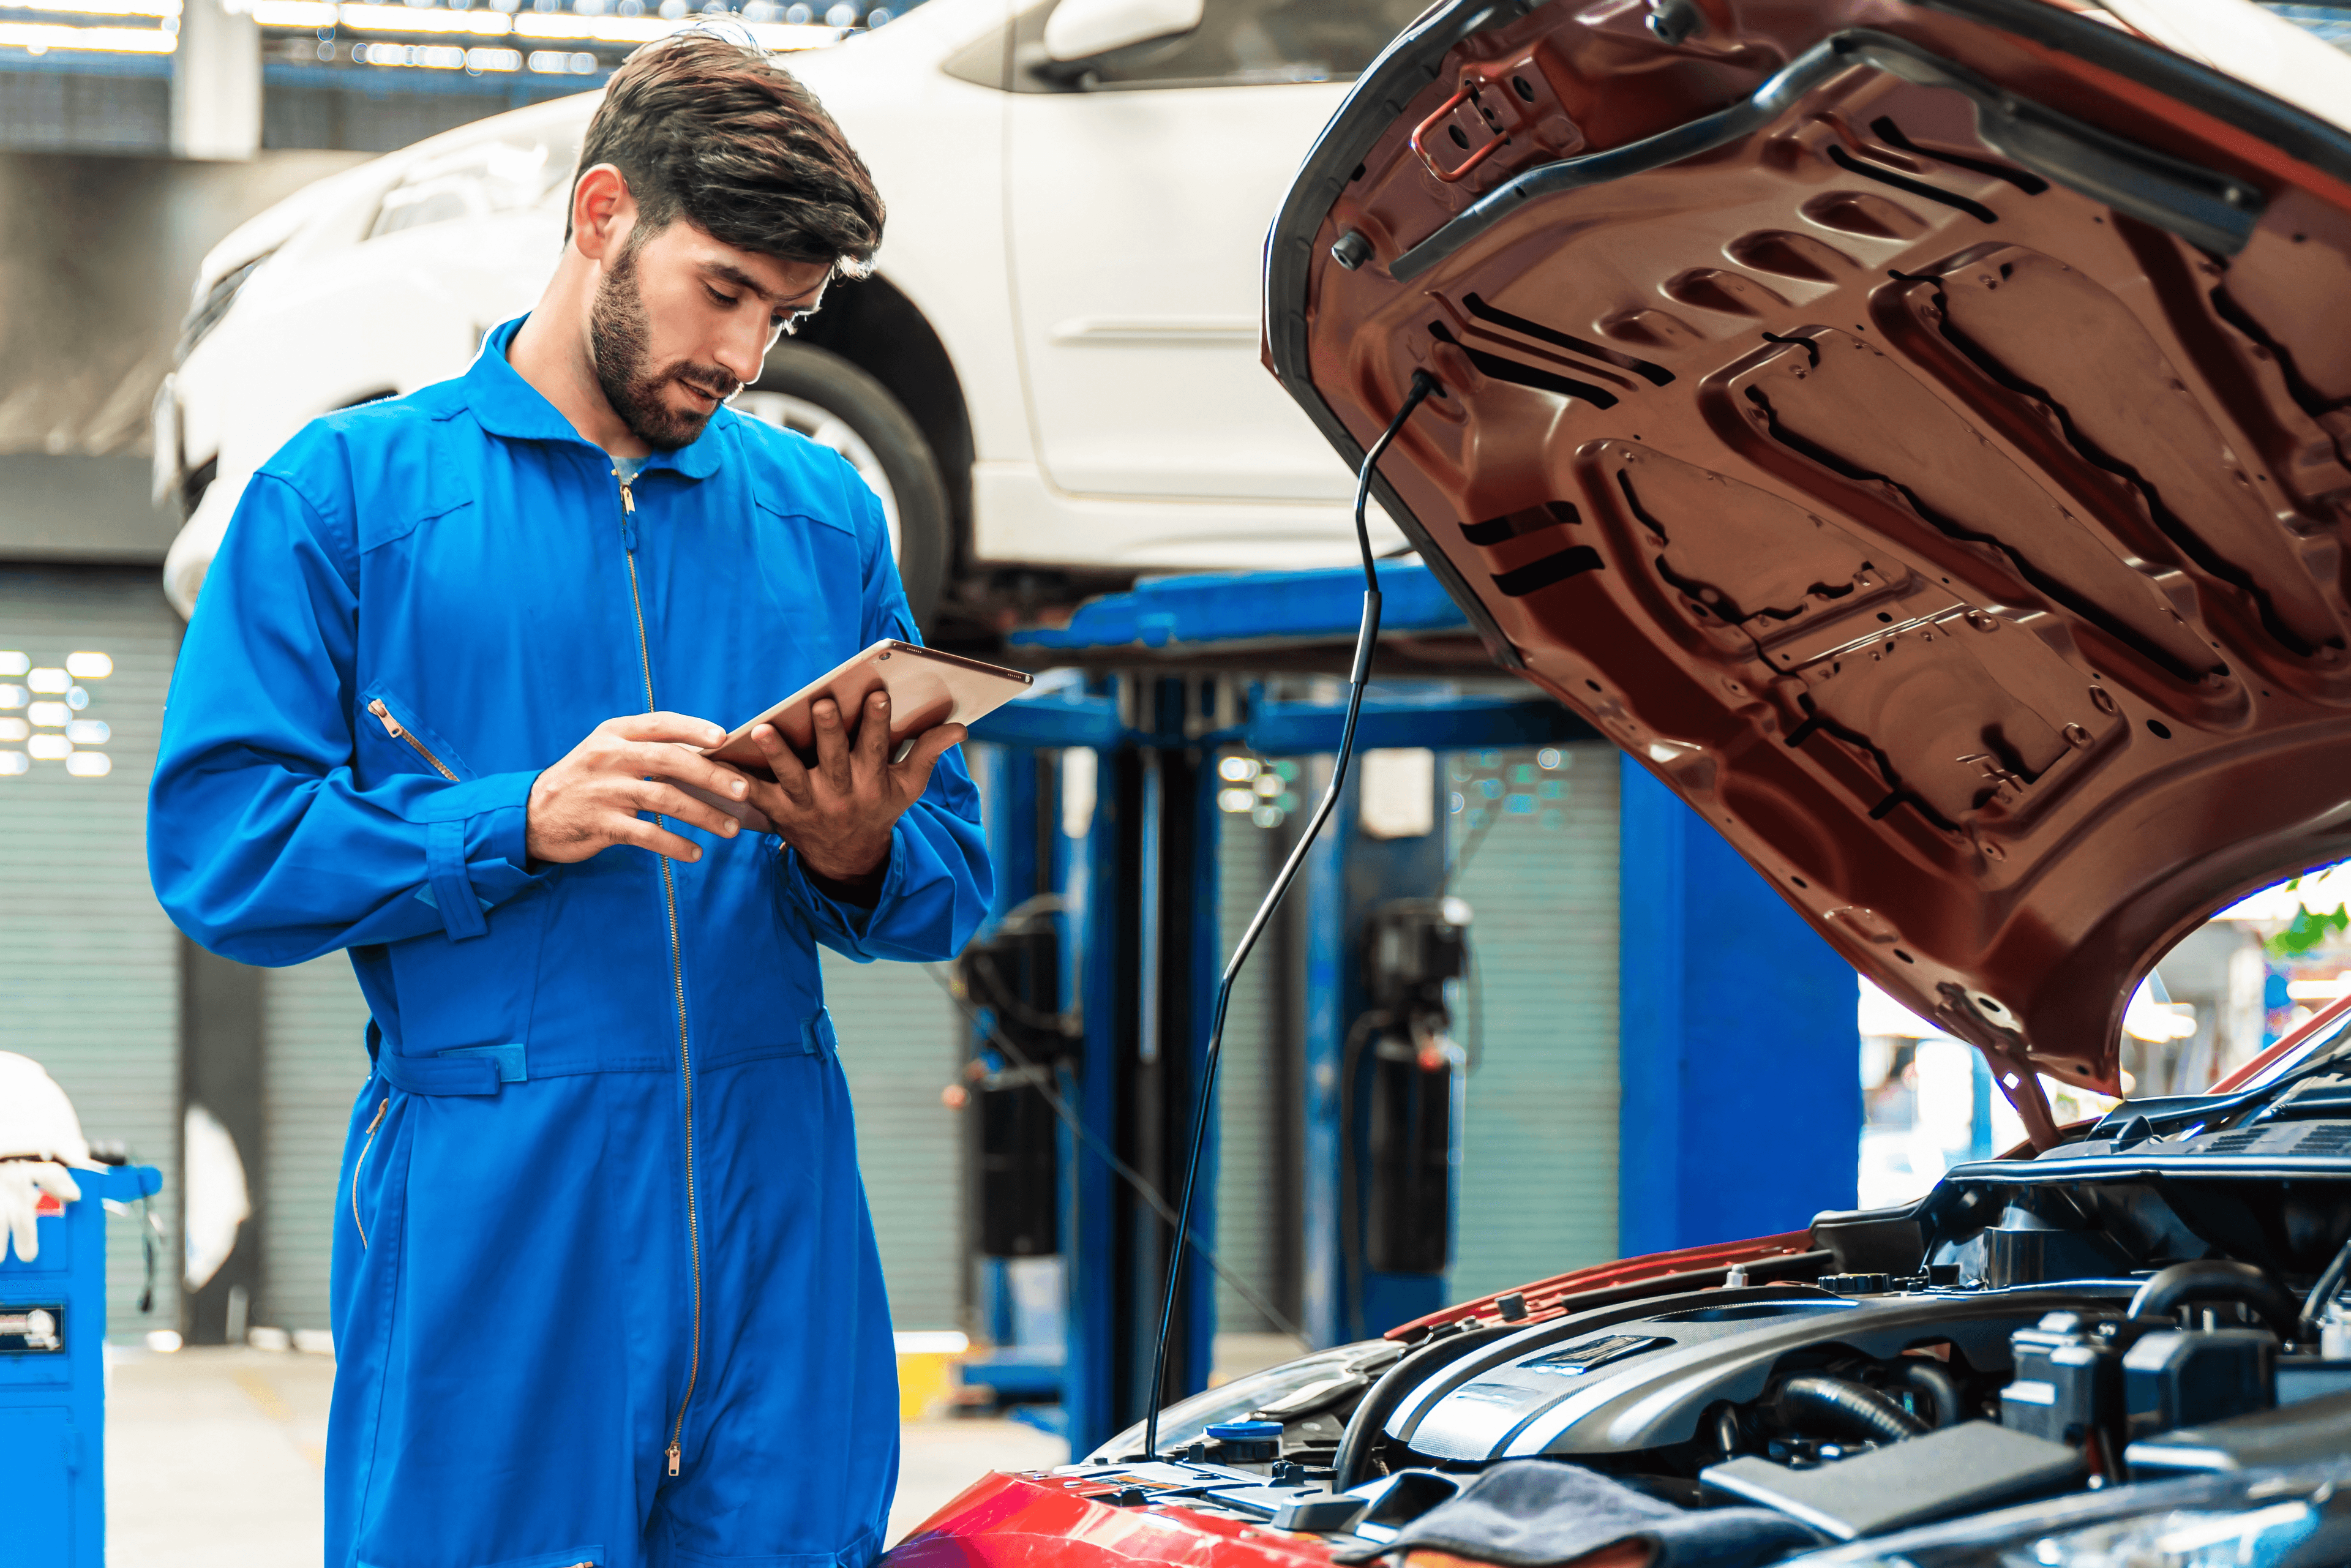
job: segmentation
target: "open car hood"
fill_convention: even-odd
[[[1268,242],[1267,361],[1352,465],[1395,414],[1418,369],[1440,382],[1384,458],[1379,495],[1505,663],[1581,712],[1720,830],[1864,975],[1988,1052],[2041,1143],[2050,1130],[2032,1070],[2116,1093],[2119,1024],[2129,989],[2175,939],[2245,890],[2351,852],[2351,615],[2340,533],[2351,474],[2351,137],[2310,113],[2106,23],[2033,0],[1452,0],[1427,14],[1365,74],[1308,160]]]

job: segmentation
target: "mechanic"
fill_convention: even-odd
[[[878,500],[839,455],[724,407],[833,278],[868,270],[884,214],[864,166],[807,91],[755,48],[705,31],[647,46],[614,74],[584,141],[560,264],[536,310],[494,329],[463,378],[314,421],[251,480],[205,585],[173,677],[150,804],[151,876],[173,920],[213,952],[277,967],[347,947],[370,1008],[372,1074],[352,1112],[337,1202],[326,1562],[337,1568],[622,1568],[721,1563],[860,1568],[878,1554],[898,1463],[893,1344],[816,945],[856,959],[943,960],[971,936],[993,890],[958,726],[935,727],[893,762],[883,696],[858,715],[815,704],[816,755],[807,766],[762,726],[771,779],[712,763],[697,750],[879,638],[915,638]]]
[[[78,1201],[81,1194],[68,1167],[96,1168],[69,1100],[37,1061],[16,1053],[0,1051],[0,1262],[5,1262],[12,1246],[18,1260],[30,1263],[38,1257],[37,1210],[45,1195],[62,1203]]]

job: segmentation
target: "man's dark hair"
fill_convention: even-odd
[[[757,47],[698,29],[645,45],[615,71],[586,133],[579,170],[609,162],[622,174],[640,212],[632,249],[681,216],[725,245],[788,261],[832,263],[851,277],[864,274],[880,243],[886,212],[867,169],[830,117],[802,85]]]

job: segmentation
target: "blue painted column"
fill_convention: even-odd
[[[1108,755],[1075,748],[1063,752],[1057,782],[1062,820],[1057,854],[1070,959],[1063,967],[1064,1008],[1083,1008],[1082,1068],[1061,1072],[1060,1090],[1095,1139],[1090,1147],[1063,1127],[1060,1145],[1063,1207],[1061,1229],[1067,1293],[1063,1397],[1072,1456],[1082,1455],[1123,1427],[1115,1388],[1115,1205],[1123,1200],[1117,1177],[1100,1150],[1116,1146],[1118,1116],[1116,1064],[1120,1034],[1115,943],[1118,814]]]
[[[1802,1228],[1817,1211],[1854,1207],[1863,1104],[1858,1079],[1855,973],[1725,840],[1629,756],[1621,764],[1619,1253],[1626,1256]]]

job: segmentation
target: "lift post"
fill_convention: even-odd
[[[1270,698],[1251,673],[1344,674],[1361,605],[1361,576],[1340,571],[1169,580],[1089,603],[1066,629],[1015,634],[1011,646],[1033,664],[1078,672],[980,722],[973,737],[1010,753],[1052,754],[1053,762],[990,772],[1007,787],[1051,774],[1055,799],[995,812],[1011,831],[1034,820],[1056,844],[1049,853],[1007,846],[1016,875],[1050,876],[1071,957],[1063,967],[1066,1007],[1084,1021],[1060,1085],[1086,1133],[1061,1138],[1067,1310],[1062,1396],[1072,1452],[1081,1454],[1144,1416],[1172,1225],[1110,1165],[1113,1155],[1174,1206],[1228,934],[1218,927],[1217,760],[1220,748],[1238,746],[1260,757],[1325,757],[1337,747],[1343,702]],[[1374,1275],[1345,1266],[1338,1074],[1349,1029],[1366,1007],[1360,946],[1368,910],[1393,897],[1434,895],[1444,880],[1442,831],[1378,841],[1360,832],[1359,789],[1351,789],[1294,896],[1309,906],[1304,1304],[1310,1336],[1322,1343],[1384,1327],[1440,1304],[1442,1275]],[[1382,670],[1399,664],[1418,676],[1384,682],[1363,706],[1358,748],[1520,747],[1592,737],[1566,709],[1536,695],[1463,695],[1437,677],[1492,674],[1466,622],[1425,568],[1386,568]],[[1196,1249],[1179,1297],[1163,1404],[1204,1387],[1212,1364],[1216,1279]],[[1192,1229],[1201,1247],[1215,1246],[1217,1136],[1212,1104]]]
[[[1218,928],[1217,759],[1228,746],[1268,758],[1325,759],[1336,748],[1361,599],[1361,574],[1347,570],[1165,580],[1090,602],[1063,628],[1014,633],[1012,655],[1049,674],[1035,694],[981,720],[973,738],[1002,750],[985,765],[1005,913],[1039,890],[1060,898],[1063,1011],[1083,1020],[1057,1080],[1083,1133],[1059,1130],[1066,1313],[1062,1400],[1072,1453],[1081,1456],[1144,1416],[1171,1226],[1111,1165],[1114,1158],[1174,1206],[1217,977],[1231,934]],[[1620,1254],[1787,1228],[1852,1199],[1860,1123],[1852,971],[1721,839],[1632,758],[1621,759]],[[1301,1317],[1316,1346],[1373,1333],[1440,1305],[1445,1277],[1350,1267],[1367,1186],[1343,1150],[1364,1147],[1369,1096],[1343,1094],[1350,1030],[1367,1009],[1363,931],[1374,909],[1444,889],[1442,831],[1379,840],[1364,832],[1360,771],[1298,886],[1307,1015],[1300,1057]],[[1463,617],[1424,567],[1388,565],[1380,656],[1356,732],[1360,751],[1531,748],[1599,737],[1562,706],[1498,676]],[[1195,1251],[1178,1303],[1163,1403],[1203,1388],[1212,1365],[1216,1279]],[[1212,1104],[1193,1233],[1215,1245],[1217,1141]]]

